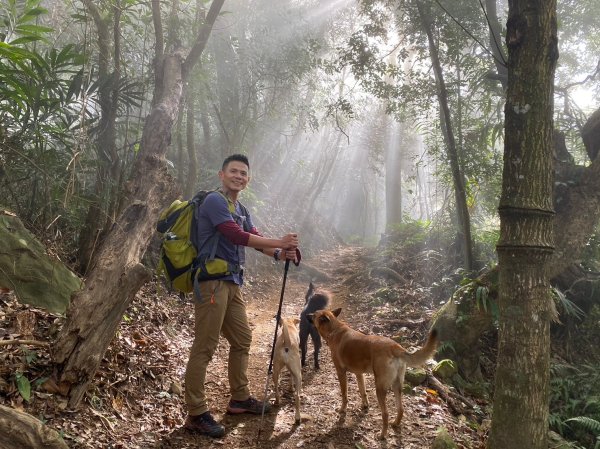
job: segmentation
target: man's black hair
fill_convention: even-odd
[[[223,171],[229,163],[233,161],[236,161],[241,162],[248,166],[248,168],[250,168],[249,163],[247,156],[246,156],[242,154],[234,154],[229,156],[223,161],[222,168]]]

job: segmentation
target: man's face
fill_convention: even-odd
[[[249,180],[249,170],[247,165],[239,161],[230,161],[223,170],[219,171],[219,176],[223,186],[226,191],[240,192],[245,189]]]

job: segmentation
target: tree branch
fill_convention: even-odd
[[[19,344],[35,346],[40,346],[45,347],[49,346],[49,342],[45,342],[33,340],[32,340],[31,340],[9,339],[11,340],[0,340],[0,346],[3,346]]]
[[[182,76],[184,81],[186,80],[193,67],[200,57],[205,47],[217,17],[219,14],[225,0],[213,0],[213,1],[207,14],[205,22],[200,28],[196,42],[187,57],[182,66]]]

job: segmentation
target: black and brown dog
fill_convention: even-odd
[[[319,370],[319,352],[322,345],[320,336],[313,324],[308,320],[307,315],[327,308],[331,299],[331,293],[325,290],[315,288],[312,281],[305,296],[305,304],[300,316],[300,325],[299,329],[300,335],[301,364],[304,368],[306,364],[307,345],[309,334],[312,340],[314,348],[314,364],[315,370]]]
[[[307,316],[327,343],[330,349],[340,385],[342,402],[339,412],[345,413],[347,405],[347,372],[353,372],[356,376],[363,408],[368,408],[368,401],[365,389],[363,373],[372,372],[375,378],[376,394],[382,414],[383,426],[379,438],[384,439],[387,434],[389,417],[386,402],[387,391],[391,388],[395,395],[397,410],[397,415],[393,425],[399,426],[403,416],[402,391],[406,366],[416,367],[422,365],[435,353],[438,341],[436,329],[432,329],[424,346],[415,352],[409,353],[400,345],[389,338],[375,335],[367,335],[353,329],[339,319],[341,308],[332,311],[328,310],[322,310]]]

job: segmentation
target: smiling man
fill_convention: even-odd
[[[251,217],[246,208],[239,203],[238,196],[246,187],[250,179],[247,156],[236,154],[226,158],[219,173],[222,189],[207,195],[197,212],[197,226],[195,230],[199,244],[197,261],[198,267],[194,288],[195,310],[195,335],[185,376],[185,396],[188,412],[186,426],[189,430],[213,437],[222,437],[225,433],[224,427],[215,421],[208,408],[204,386],[207,368],[217,346],[221,333],[230,343],[228,370],[231,397],[226,411],[231,414],[249,413],[258,414],[262,413],[263,403],[250,395],[246,373],[252,336],[247,317],[245,303],[241,290],[243,279],[246,246],[254,248],[277,260],[289,259],[299,263],[298,238],[296,233],[289,233],[278,239],[262,237],[253,224]],[[266,411],[270,408],[266,403]]]

